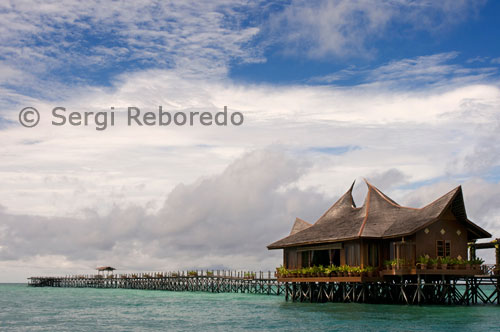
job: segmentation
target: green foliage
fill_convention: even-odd
[[[437,258],[429,258],[428,263],[429,265],[434,266],[438,265],[438,261],[439,262]]]
[[[482,265],[484,262],[484,260],[480,258],[477,258],[470,260],[470,264],[475,265]]]
[[[357,266],[352,266],[344,265],[340,266],[330,265],[326,267],[321,265],[319,266],[306,267],[294,270],[293,269],[289,270],[281,266],[275,269],[279,277],[287,277],[296,276],[309,277],[313,277],[321,275],[327,275],[329,276],[337,274],[346,274],[350,273],[359,274],[376,271],[377,268],[369,266],[364,268]]]
[[[365,266],[365,271],[368,272],[374,272],[378,269],[375,267],[371,266],[367,266],[366,268]]]
[[[447,256],[445,257],[441,257],[438,259],[441,264],[452,264],[452,260],[451,257]]]
[[[429,257],[427,256],[421,256],[417,258],[417,263],[421,264],[426,265],[429,263]]]

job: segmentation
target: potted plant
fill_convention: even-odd
[[[441,257],[440,260],[441,268],[445,270],[448,269],[448,265],[449,266],[451,262],[451,258],[448,256],[444,257]]]
[[[437,268],[437,264],[438,260],[433,258],[429,258],[428,263],[428,269],[435,269]]]
[[[336,270],[334,265],[329,265],[331,266],[328,266],[325,270],[326,275],[329,277],[335,277],[336,275]]]
[[[376,268],[371,266],[368,266],[365,268],[367,276],[369,277],[373,277],[375,272]]]
[[[285,267],[281,266],[277,268],[276,269],[277,277],[286,277],[288,273],[287,269]]]
[[[423,270],[426,269],[429,262],[429,258],[426,254],[425,256],[422,256],[418,257],[417,262],[417,266],[421,269]]]
[[[321,276],[322,266],[313,266],[311,269],[311,276],[315,277],[319,277]]]
[[[460,260],[458,258],[454,258],[450,260],[450,263],[452,267],[452,269],[455,269],[456,270],[460,268]]]
[[[484,260],[480,258],[476,258],[472,260],[471,259],[472,268],[475,270],[479,270],[481,266],[484,262]]]
[[[327,275],[325,267],[324,268],[321,264],[319,267],[319,276],[322,277],[326,277]]]
[[[390,260],[385,260],[384,262],[384,266],[385,266],[387,270],[391,270],[392,268],[392,261]]]

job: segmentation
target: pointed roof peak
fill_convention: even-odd
[[[330,216],[337,214],[342,212],[340,211],[347,211],[351,210],[356,209],[356,206],[352,195],[352,191],[355,183],[355,180],[349,189],[318,219],[314,224],[321,223]]]
[[[368,187],[367,199],[370,199],[370,194],[369,196],[370,191],[374,194],[372,198],[380,198],[384,200],[390,204],[395,206],[397,207],[401,207],[401,205],[396,202],[385,194],[379,189],[372,184],[365,178],[363,178]]]
[[[309,223],[300,218],[296,217],[295,221],[292,227],[290,234],[291,235],[295,234],[313,225]]]
[[[355,179],[352,184],[348,191],[347,191],[345,195],[348,194],[349,194],[351,202],[352,207],[356,208],[356,205],[353,198],[352,194],[353,190],[356,180],[357,179]]]
[[[291,235],[269,245],[267,249],[275,249],[289,247],[342,241],[365,237],[370,238],[390,238],[410,235],[437,221],[449,208],[459,222],[465,224],[473,239],[492,237],[490,234],[469,220],[466,213],[461,186],[458,186],[436,200],[421,208],[415,208],[400,206],[364,179],[368,187],[367,198],[362,208],[355,208],[351,205],[353,184],[349,190],[312,225],[299,218],[296,219]]]

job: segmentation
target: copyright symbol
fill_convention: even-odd
[[[36,108],[30,107],[25,107],[20,111],[19,116],[19,121],[22,126],[29,128],[35,127],[39,122],[40,118],[40,115]]]

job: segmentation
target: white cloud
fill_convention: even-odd
[[[464,20],[468,16],[475,15],[476,11],[484,2],[470,1],[440,1],[436,2],[422,1],[369,1],[359,0],[311,1],[295,0],[281,13],[273,18],[271,25],[271,30],[276,32],[278,39],[283,41],[288,52],[304,54],[314,58],[322,58],[330,55],[344,57],[348,56],[367,57],[373,56],[372,40],[382,40],[389,37],[400,37],[408,31],[395,31],[388,29],[393,22],[404,23],[409,31],[426,30],[432,33],[441,33],[449,27]]]
[[[0,259],[6,267],[14,272],[25,261],[38,262],[39,266],[33,265],[31,273],[45,271],[50,258],[50,264],[55,270],[70,273],[100,264],[112,264],[121,270],[199,268],[210,268],[273,269],[279,260],[279,253],[269,253],[265,247],[277,238],[287,234],[296,215],[309,219],[316,218],[328,204],[323,197],[309,190],[300,190],[293,185],[301,176],[305,169],[303,163],[292,160],[278,149],[268,149],[248,153],[236,160],[221,173],[200,179],[188,184],[179,184],[168,194],[160,212],[148,215],[142,207],[116,208],[104,216],[89,210],[83,218],[47,218],[38,216],[12,215],[5,211],[0,211],[2,226],[0,230]],[[20,261],[19,265],[12,265],[12,261]]]
[[[364,84],[369,84],[384,85],[393,89],[406,89],[410,86],[414,89],[419,89],[428,90],[431,85],[435,88],[447,88],[451,85],[460,85],[478,83],[483,82],[498,72],[498,68],[492,67],[469,68],[459,64],[452,64],[449,62],[458,56],[458,52],[449,52],[398,60],[394,60],[375,68],[367,69],[359,69],[352,67],[328,74],[311,78],[309,83],[334,83],[341,80],[356,79],[360,81]]]
[[[0,166],[0,179],[4,185],[0,190],[0,202],[14,213],[23,213],[28,205],[32,214],[67,216],[81,215],[87,207],[106,214],[116,205],[138,204],[155,213],[161,206],[161,197],[180,182],[189,182],[196,177],[218,173],[237,156],[250,149],[260,149],[277,143],[301,160],[308,159],[317,166],[301,180],[301,186],[314,186],[321,192],[331,195],[340,194],[339,182],[386,171],[393,168],[409,176],[408,182],[421,181],[456,174],[466,174],[472,170],[468,157],[484,161],[483,171],[495,166],[494,154],[483,150],[488,146],[494,147],[494,128],[485,130],[495,118],[500,104],[500,90],[493,84],[465,84],[455,72],[456,82],[414,90],[394,89],[383,84],[370,84],[345,88],[330,86],[282,86],[237,84],[226,80],[201,80],[185,79],[174,71],[151,70],[140,73],[123,74],[112,89],[84,88],[66,92],[67,97],[54,101],[19,97],[19,104],[36,106],[42,113],[42,121],[37,128],[30,130],[16,125],[19,108],[10,103],[1,116],[11,123],[0,132],[2,142],[1,153],[7,157]],[[50,125],[50,110],[59,104],[76,111],[99,111],[113,106],[121,113],[130,105],[138,106],[144,111],[154,110],[160,105],[171,111],[207,110],[215,112],[227,105],[230,111],[242,111],[245,115],[244,126],[223,128],[127,127],[120,114],[116,126],[103,132],[96,132],[93,128],[55,127]],[[359,146],[340,155],[321,153],[316,147],[340,147]]]
[[[381,67],[361,71],[366,83],[351,87],[233,83],[225,77],[230,61],[262,61],[262,47],[247,47],[260,28],[240,24],[254,5],[245,2],[170,2],[162,5],[123,3],[116,7],[110,4],[95,13],[95,2],[66,2],[64,6],[42,2],[1,3],[0,41],[5,62],[1,64],[2,84],[25,85],[28,90],[1,88],[0,147],[0,205],[0,253],[2,270],[14,279],[34,273],[88,273],[95,265],[112,264],[124,270],[171,269],[199,267],[271,268],[280,263],[279,252],[267,252],[264,245],[287,233],[296,215],[312,222],[359,176],[373,178],[374,184],[388,189],[397,201],[419,202],[406,197],[411,187],[434,181],[440,182],[419,198],[436,197],[450,189],[448,184],[465,181],[479,197],[481,188],[495,195],[499,181],[478,179],[498,166],[495,146],[500,92],[489,67],[473,70],[449,63],[457,53],[444,53],[391,62]],[[425,4],[418,2],[400,2],[394,10],[388,3],[338,2],[321,3],[301,14],[302,2],[295,2],[280,16],[288,24],[297,23],[286,42],[301,44],[306,33],[313,37],[308,52],[339,55],[366,50],[365,39],[382,33],[399,10],[409,9],[403,17],[413,22]],[[100,133],[91,128],[56,128],[50,125],[49,112],[55,105],[78,111],[99,111],[114,106],[123,115],[124,108],[131,105],[152,111],[159,105],[171,111],[221,110],[223,106],[245,113],[245,125],[235,128],[132,128],[120,125]],[[111,65],[121,61],[143,61],[141,65],[155,64],[153,69],[137,71],[131,69],[115,77],[111,88],[59,82],[44,74],[62,66],[78,63],[87,68]],[[438,9],[439,15],[423,22],[424,28],[444,26],[469,8],[466,2],[443,2]],[[33,104],[43,113],[39,127],[29,130],[16,124],[19,108]],[[97,36],[112,33],[117,45],[93,45],[85,54],[77,34],[92,28]],[[483,223],[483,216],[493,216],[486,226],[497,232],[495,201],[484,201],[490,209],[476,209],[479,203],[471,203],[470,215]],[[354,67],[328,77],[329,82],[358,73]],[[427,82],[414,90],[408,82]],[[367,25],[359,26],[358,18],[366,19]],[[69,24],[73,29],[60,28]]]
[[[172,1],[166,2],[148,1],[134,2],[126,1],[112,2],[67,0],[62,3],[49,3],[35,0],[29,1],[3,2],[0,6],[0,45],[0,56],[6,60],[11,67],[49,79],[54,75],[67,76],[72,85],[83,85],[85,80],[79,82],[75,77],[91,72],[114,70],[118,67],[132,72],[137,68],[176,68],[183,76],[206,77],[223,76],[226,72],[230,61],[247,62],[263,61],[260,47],[243,47],[259,32],[259,28],[252,26],[242,26],[241,22],[258,4],[245,1]],[[22,82],[36,89],[41,86],[41,79],[34,82],[27,78]]]

